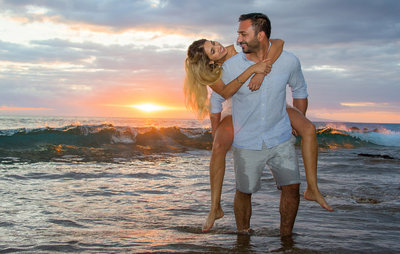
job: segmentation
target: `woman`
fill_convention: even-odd
[[[272,65],[282,52],[283,46],[283,40],[271,40],[271,45],[266,56],[264,61],[254,64],[247,69],[235,79],[226,85],[221,81],[222,70],[221,65],[228,59],[237,53],[233,46],[223,47],[220,43],[203,39],[192,43],[188,50],[188,55],[185,61],[186,78],[184,86],[186,101],[186,106],[197,113],[199,118],[202,118],[209,113],[208,96],[208,86],[227,100],[254,74],[249,83],[249,89],[256,90],[260,87],[265,75],[270,72]],[[203,228],[203,232],[210,230],[216,220],[223,217],[224,213],[221,207],[220,202],[223,181],[225,170],[225,158],[226,154],[230,148],[233,140],[233,129],[231,111],[229,104],[221,114],[210,114],[213,138],[214,138],[210,166],[211,208]],[[301,136],[301,147],[307,181],[307,188],[304,194],[305,199],[318,202],[322,207],[330,211],[334,210],[328,204],[318,189],[317,180],[317,165],[318,147],[315,126],[298,110],[291,107],[287,107],[287,111],[293,128],[295,133]]]

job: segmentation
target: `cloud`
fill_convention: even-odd
[[[38,108],[52,108],[64,112],[66,106],[71,111],[99,100],[114,100],[109,94],[127,102],[132,98],[146,98],[151,95],[161,100],[167,94],[170,102],[182,100],[182,85],[184,74],[183,63],[188,45],[195,39],[204,38],[216,39],[227,45],[235,42],[239,14],[258,11],[268,14],[272,22],[272,37],[285,39],[285,49],[294,53],[299,57],[309,89],[310,110],[329,110],[337,112],[344,109],[363,110],[367,107],[351,107],[347,103],[370,102],[375,104],[368,107],[379,107],[388,112],[400,111],[398,96],[400,89],[399,67],[400,63],[400,5],[397,0],[367,1],[344,0],[332,1],[308,0],[301,1],[253,0],[244,2],[240,0],[212,1],[154,0],[142,1],[120,0],[109,1],[47,0],[34,1],[22,0],[17,1],[0,0],[0,56],[0,101],[5,105]]]
[[[308,68],[303,68],[304,71],[322,71],[339,72],[345,72],[346,70],[346,69],[339,67],[332,66],[326,65],[321,65],[319,66],[312,66]]]
[[[240,14],[257,11],[261,11],[268,14],[272,20],[273,30],[282,31],[290,41],[294,41],[299,38],[306,42],[328,43],[333,40],[343,42],[347,41],[386,38],[397,39],[396,32],[399,28],[399,22],[398,15],[400,8],[397,0],[385,0],[381,1],[367,0],[362,2],[351,0],[326,1],[312,0],[298,1],[294,0],[280,1],[264,1],[256,0],[248,1],[244,4],[242,0],[228,0],[215,2],[211,0],[197,1],[186,1],[180,0],[172,1],[138,1],[124,0],[104,1],[88,0],[84,1],[72,0],[54,1],[50,0],[34,1],[13,1],[9,0],[1,2],[0,6],[15,16],[26,16],[31,22],[42,20],[44,16],[62,23],[81,23],[96,26],[112,27],[115,31],[134,28],[141,29],[151,29],[158,28],[189,31],[201,33],[206,31],[222,33],[224,37],[235,32],[238,18]],[[33,7],[40,12],[32,11]]]
[[[49,110],[53,110],[50,108],[39,108],[23,107],[12,107],[3,105],[1,106],[0,107],[0,111],[38,111]]]
[[[384,103],[366,102],[341,102],[340,105],[348,107],[387,107],[391,105],[388,103]]]
[[[340,105],[350,107],[366,107],[375,106],[378,104],[371,102],[341,102]]]

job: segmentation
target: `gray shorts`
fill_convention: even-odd
[[[300,183],[300,177],[297,156],[295,150],[294,144],[296,140],[294,136],[291,139],[277,146],[270,148],[266,148],[264,144],[262,150],[251,150],[232,147],[234,159],[234,164],[236,183],[236,189],[244,193],[254,193],[260,189],[261,185],[261,176],[266,164],[268,165],[274,177],[278,188],[282,186]]]

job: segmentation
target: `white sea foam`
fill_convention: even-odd
[[[371,143],[378,144],[376,145],[391,146],[400,147],[400,135],[399,133],[387,131],[386,133],[376,132],[365,132],[367,133],[361,132],[350,132],[349,134],[354,137],[356,137],[364,141],[367,141]]]

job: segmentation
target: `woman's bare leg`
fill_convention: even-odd
[[[203,226],[203,232],[209,231],[212,227],[215,221],[216,220],[222,218],[224,214],[220,204],[222,190],[222,186],[225,172],[225,160],[226,154],[230,148],[232,144],[233,140],[233,133],[232,116],[226,116],[221,122],[218,126],[215,134],[212,151],[210,165],[210,180],[211,202],[211,206],[210,211],[206,220]]]
[[[307,183],[307,187],[304,196],[306,200],[315,201],[321,205],[321,207],[325,208],[326,210],[333,211],[332,207],[328,204],[318,189],[317,176],[318,145],[316,135],[316,130],[314,125],[299,111],[295,108],[287,107],[287,110],[292,126],[297,133],[297,134],[301,136],[301,148],[305,171]]]

